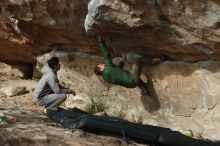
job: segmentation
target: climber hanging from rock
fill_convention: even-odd
[[[141,55],[133,53],[123,54],[121,58],[119,57],[116,58],[112,60],[111,56],[110,55],[109,48],[106,42],[100,38],[99,37],[100,46],[102,50],[102,52],[104,56],[104,63],[97,64],[94,71],[96,75],[101,75],[105,81],[109,83],[123,86],[129,88],[141,87],[145,87],[148,95],[150,95],[150,93],[147,88],[144,82],[140,79],[143,64],[151,64],[152,62],[152,57],[145,57],[147,56],[142,57]],[[133,64],[131,69],[130,71],[123,69],[124,63],[125,59],[127,63]]]

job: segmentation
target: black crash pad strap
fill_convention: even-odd
[[[73,123],[72,126],[72,132],[74,132],[77,127],[79,122],[80,122],[81,118],[80,116],[79,118],[75,119],[74,125]]]

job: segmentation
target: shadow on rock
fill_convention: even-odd
[[[154,88],[153,83],[151,78],[149,78],[147,83],[144,83],[143,81],[143,86],[139,86],[141,93],[141,100],[144,106],[145,110],[146,110],[151,113],[158,110],[159,108],[160,110],[160,103]]]

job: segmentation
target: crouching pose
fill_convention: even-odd
[[[33,98],[34,101],[40,106],[44,106],[48,109],[57,109],[57,108],[61,103],[65,101],[66,97],[67,97],[66,94],[71,94],[75,95],[75,91],[71,90],[60,85],[59,81],[57,77],[57,72],[60,68],[60,64],[58,59],[57,57],[53,57],[46,62],[48,63],[47,65],[43,67],[41,71],[43,75],[39,81],[34,91]]]

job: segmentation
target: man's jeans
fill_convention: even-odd
[[[67,97],[66,94],[51,94],[44,97],[44,98],[37,102],[37,104],[41,106],[44,106],[48,109],[57,109],[59,105],[63,102],[64,102]]]

